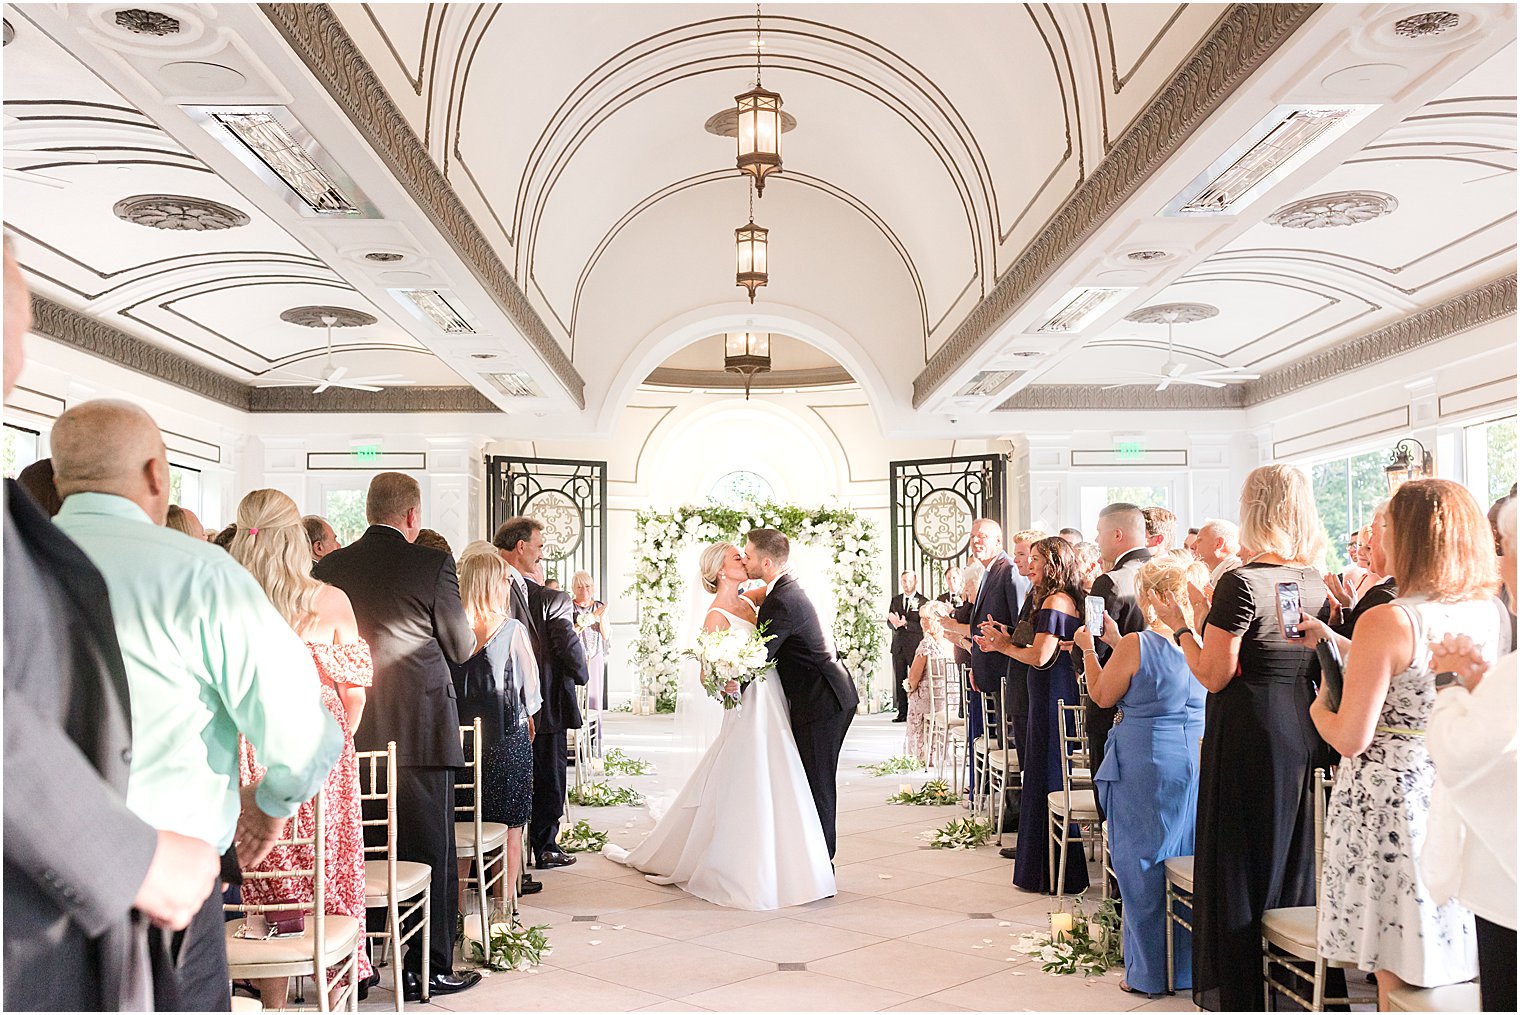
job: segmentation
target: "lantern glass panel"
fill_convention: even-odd
[[[770,354],[770,333],[748,333],[747,337],[749,341],[749,354],[760,357],[769,358]]]
[[[745,333],[727,333],[726,340],[725,356],[730,357],[745,355],[748,338]]]

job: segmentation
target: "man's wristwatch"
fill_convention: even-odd
[[[1173,636],[1174,643],[1180,648],[1181,646],[1181,639],[1184,634],[1191,635],[1194,633],[1188,628],[1184,627],[1174,631]]]

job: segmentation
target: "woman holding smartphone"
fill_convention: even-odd
[[[1195,863],[1199,872],[1194,899],[1193,986],[1195,1004],[1206,1010],[1259,1010],[1263,999],[1260,916],[1268,908],[1310,906],[1315,904],[1313,814],[1314,768],[1328,765],[1330,755],[1309,717],[1318,667],[1314,651],[1302,638],[1300,616],[1329,620],[1331,607],[1324,581],[1313,566],[1326,548],[1308,477],[1299,469],[1270,464],[1251,471],[1239,497],[1244,565],[1220,577],[1210,606],[1201,588],[1190,582],[1188,596],[1168,595],[1157,610],[1159,622],[1171,628],[1193,674],[1207,691],[1196,830]],[[1299,637],[1288,636],[1297,623]]]
[[[1032,582],[1031,601],[1038,604],[1032,618],[1034,635],[1032,644],[1023,648],[1014,646],[1009,631],[990,621],[983,623],[977,642],[983,652],[998,651],[1026,665],[1029,698],[1027,727],[1021,747],[1022,789],[1013,885],[1027,891],[1049,894],[1055,890],[1049,875],[1048,793],[1062,791],[1064,766],[1069,762],[1063,747],[1061,703],[1078,704],[1079,696],[1070,650],[1062,648],[1081,625],[1081,591],[1076,552],[1066,540],[1058,536],[1041,539],[1030,547]],[[1080,837],[1073,828],[1065,875],[1065,890],[1070,894],[1082,893],[1090,883]]]

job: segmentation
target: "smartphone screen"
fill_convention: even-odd
[[[1302,616],[1299,586],[1297,582],[1278,582],[1277,586],[1278,602],[1281,626],[1285,637],[1294,640],[1302,639],[1304,635],[1301,626]]]
[[[1103,632],[1104,624],[1103,620],[1104,616],[1105,603],[1101,596],[1087,596],[1085,600],[1085,624],[1090,634],[1095,638],[1101,637]]]

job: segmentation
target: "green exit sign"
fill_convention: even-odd
[[[381,453],[380,445],[360,445],[353,448],[353,454],[356,461],[361,464],[373,464],[379,461]]]
[[[1115,446],[1115,452],[1118,458],[1123,461],[1138,461],[1143,459],[1145,455],[1144,445],[1138,441],[1116,441]]]

